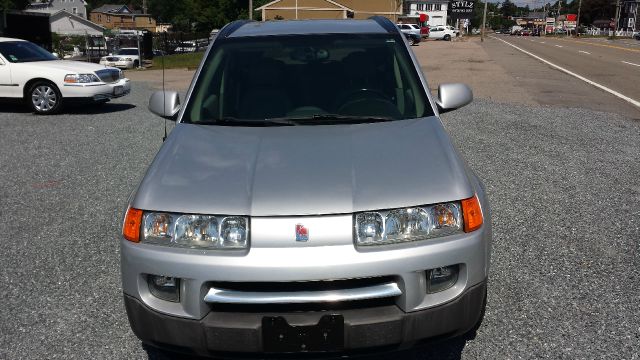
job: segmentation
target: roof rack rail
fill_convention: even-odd
[[[375,21],[389,33],[393,33],[397,32],[397,29],[394,23],[389,19],[385,17],[378,15],[374,16],[367,18]]]
[[[217,36],[220,37],[225,38],[229,36],[242,26],[248,23],[253,22],[252,20],[238,20],[230,23],[224,26],[220,31]]]

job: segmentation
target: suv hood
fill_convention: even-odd
[[[365,124],[343,125],[262,127],[236,127],[178,124],[160,150],[138,188],[131,205],[142,210],[227,215],[271,216],[276,215],[308,215],[350,213],[359,211],[394,208],[456,200],[471,197],[473,192],[463,164],[437,117]]]

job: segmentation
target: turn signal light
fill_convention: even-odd
[[[143,211],[141,210],[129,207],[127,210],[124,221],[122,233],[124,238],[130,241],[135,242],[140,242],[140,227],[141,229]]]
[[[461,201],[463,213],[464,229],[465,232],[471,232],[476,230],[482,226],[483,222],[483,217],[479,202],[476,194],[472,197]]]

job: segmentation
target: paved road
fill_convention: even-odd
[[[640,113],[640,64],[640,48],[628,40],[622,40],[618,42],[605,42],[598,39],[586,39],[531,37],[525,37],[496,35],[491,37],[494,41],[506,42],[550,62],[558,66],[592,81],[635,101],[638,113]],[[522,68],[523,73],[528,69]],[[584,86],[591,86],[584,82]]]

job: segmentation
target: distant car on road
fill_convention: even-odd
[[[30,42],[18,39],[0,37],[0,93],[0,97],[5,98],[23,99],[30,107],[35,114],[52,114],[58,112],[67,101],[107,102],[111,99],[127,95],[130,91],[130,83],[128,79],[124,78],[121,70],[86,62],[79,62],[59,59],[44,49]]]
[[[633,38],[637,40],[640,40],[640,32],[636,32],[633,34]]]
[[[116,54],[105,56],[101,58],[99,64],[109,66],[125,69],[130,69],[139,67],[140,63],[139,48],[122,48],[116,52]]]

